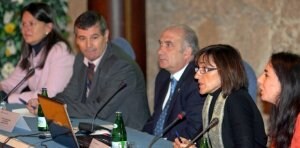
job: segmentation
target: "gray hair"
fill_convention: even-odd
[[[181,25],[176,25],[166,28],[169,29],[173,29],[175,28],[182,29],[184,33],[184,42],[185,46],[191,47],[192,49],[192,55],[196,55],[195,54],[199,49],[198,38],[194,30],[188,26],[184,24],[179,24]]]

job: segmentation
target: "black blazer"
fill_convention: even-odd
[[[222,136],[224,148],[265,148],[267,143],[267,137],[265,133],[264,125],[262,117],[255,103],[249,94],[246,89],[241,89],[232,92],[227,98],[224,109],[224,116],[222,126]],[[216,99],[219,96],[220,90],[216,91],[218,92],[213,93],[213,99],[210,106],[209,111],[209,118],[211,118]],[[209,139],[212,140],[214,139]]]
[[[177,116],[180,112],[185,111],[186,115],[185,119],[178,123],[173,128],[166,132],[163,136],[172,141],[176,138],[176,131],[178,131],[179,135],[189,139],[194,138],[194,136],[198,131],[202,129],[202,109],[204,101],[204,97],[201,97],[198,90],[198,86],[197,82],[194,78],[195,71],[194,70],[194,62],[191,62],[187,67],[184,72],[177,84],[173,96],[165,122],[164,128],[170,124]],[[161,69],[156,78],[155,87],[154,113],[147,122],[142,130],[152,134],[160,115],[162,111],[162,106],[165,97],[167,93],[170,80],[170,74],[168,71]]]

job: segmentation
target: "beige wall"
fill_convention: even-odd
[[[71,44],[72,44],[74,48],[75,47],[73,42],[74,40],[73,25],[76,18],[83,12],[87,10],[87,0],[69,0],[69,9],[68,13],[70,17],[71,20],[70,21],[68,26],[67,26],[70,33],[69,40]],[[74,49],[75,51],[75,48]]]
[[[211,0],[146,0],[147,56],[147,79],[148,97],[150,104],[151,112],[153,109],[153,93],[155,76],[158,71],[156,51],[158,47],[157,41],[161,30],[166,27],[172,24],[186,24],[193,28],[198,34],[201,48],[211,44],[223,43],[232,45],[239,49],[243,57],[248,63],[252,65],[257,75],[261,73],[271,53],[275,51],[289,50],[300,54],[298,47],[300,43],[300,13],[297,11],[300,10],[300,1],[298,0]],[[69,26],[72,35],[73,26],[73,22],[78,15],[87,9],[87,0],[69,0],[69,13],[72,20]],[[262,104],[258,99],[257,104],[262,109]],[[70,35],[70,40],[73,41],[73,36]]]
[[[153,107],[153,92],[155,76],[158,71],[156,51],[158,47],[158,42],[159,32],[164,28],[172,24],[186,24],[193,28],[198,34],[201,48],[211,44],[223,43],[232,45],[239,49],[243,57],[248,63],[252,65],[257,75],[261,73],[268,58],[272,52],[277,51],[288,50],[293,51],[299,54],[300,50],[298,49],[300,42],[300,0],[235,0],[146,0],[147,30],[147,80],[148,94],[151,107]],[[257,101],[258,106],[262,109],[261,101]]]

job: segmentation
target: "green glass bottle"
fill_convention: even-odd
[[[199,144],[200,147],[198,148],[209,148],[209,147],[207,139],[208,138],[202,137],[200,141],[200,146]]]
[[[43,111],[40,104],[39,103],[38,110],[38,114],[37,112],[38,119],[38,123],[37,127],[38,125],[38,130],[41,131],[48,131],[48,127],[45,116],[44,115]],[[40,94],[46,97],[48,97],[47,90],[46,88],[42,88],[42,93]]]
[[[112,148],[127,148],[127,136],[125,126],[123,121],[122,114],[121,112],[116,112],[116,117],[114,125],[112,132]]]

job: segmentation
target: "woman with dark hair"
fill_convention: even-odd
[[[14,71],[8,78],[0,82],[0,90],[9,93],[24,77],[28,77],[21,86],[16,89],[17,90],[11,93],[6,101],[10,103],[21,103],[20,99],[27,101],[32,98],[37,98],[37,94],[41,91],[42,88],[47,88],[49,97],[53,97],[58,93],[62,91],[67,84],[72,74],[72,67],[74,60],[74,56],[68,42],[60,35],[54,18],[55,18],[49,6],[43,3],[32,3],[23,8],[21,15],[21,20],[22,18],[21,29],[23,39],[22,43],[21,58]],[[28,76],[32,71],[33,73]],[[24,90],[24,88],[29,88]]]
[[[243,65],[242,59],[238,51],[234,48],[228,45],[211,45],[200,50],[195,57],[196,65],[199,66],[195,68],[196,73],[194,78],[198,80],[199,88],[199,93],[203,95],[208,94],[204,104],[202,112],[203,122],[203,129],[205,129],[213,119],[217,118],[219,123],[202,136],[201,141],[206,141],[209,147],[218,148],[224,147],[227,148],[235,147],[242,148],[253,148],[266,147],[267,139],[264,129],[263,121],[260,113],[256,105],[247,91],[247,77]],[[178,139],[175,139],[174,147],[184,147],[190,142],[183,138],[181,144]]]
[[[271,140],[271,148],[300,148],[300,56],[298,55],[286,52],[280,52],[272,55],[269,61],[266,65],[263,73],[258,79],[259,88],[260,94],[262,100],[270,103],[273,105],[271,114],[270,119],[269,136]]]

